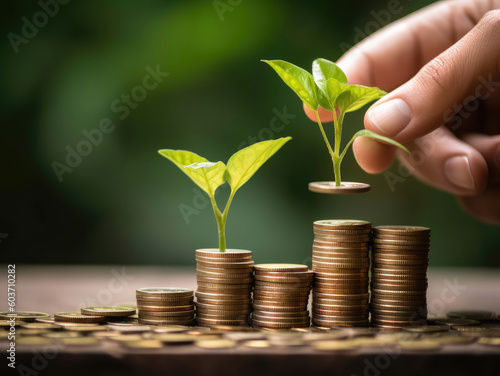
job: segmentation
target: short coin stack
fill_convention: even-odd
[[[284,329],[306,327],[310,327],[310,318],[308,308],[308,301],[312,282],[313,272],[309,271],[307,265],[293,264],[260,264],[254,266],[255,272],[255,281],[253,299],[252,326],[263,328]]]
[[[253,284],[253,270],[252,251],[228,249],[224,252],[212,249],[201,249],[196,251],[196,275],[198,287],[196,292],[197,322],[199,326],[227,325],[232,326],[248,326],[251,306],[251,295]]]
[[[423,322],[427,317],[426,299],[427,285],[427,270],[429,262],[430,232],[429,228],[414,226],[378,226],[373,229],[372,260],[371,293],[371,322],[373,326],[388,327],[396,327]]]
[[[369,304],[368,281],[371,222],[359,220],[322,220],[314,222],[314,235],[312,268],[314,273],[312,313],[312,322],[314,326],[332,327],[341,326],[346,327],[369,326]]]
[[[139,323],[149,325],[194,325],[195,312],[193,290],[182,288],[161,287],[159,288],[141,288],[136,290],[137,304]]]

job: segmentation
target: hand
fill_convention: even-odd
[[[349,83],[380,87],[390,93],[370,107],[365,116],[364,123],[366,128],[399,141],[410,149],[411,155],[398,151],[398,156],[405,166],[424,182],[456,195],[464,208],[474,216],[486,222],[500,223],[500,89],[500,0],[450,0],[439,2],[392,24],[369,37],[346,53],[338,62],[348,77]],[[394,147],[361,136],[354,142],[353,149],[357,162],[367,173],[380,173],[390,166],[397,152]],[[319,110],[322,121],[331,121],[331,113]],[[306,108],[307,115],[314,120],[314,113]]]

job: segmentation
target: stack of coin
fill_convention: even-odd
[[[382,327],[395,327],[424,322],[427,317],[426,297],[427,287],[427,270],[429,262],[430,232],[429,228],[414,226],[378,226],[373,229],[371,283],[371,325]]]
[[[369,257],[371,226],[370,222],[359,220],[321,220],[314,222],[314,235],[312,268],[314,273],[312,313],[312,319],[313,325],[321,327],[346,327],[369,326],[369,304],[368,281]]]
[[[159,287],[161,288],[141,288],[136,290],[136,294],[139,323],[149,325],[194,325],[195,321],[195,312],[193,290],[184,288]]]
[[[222,253],[217,249],[198,249],[196,253],[196,275],[198,287],[196,293],[197,316],[196,321],[199,326],[227,325],[232,326],[248,326],[251,306],[251,295],[253,284],[253,270],[252,251],[229,249]]]
[[[254,266],[255,272],[255,279],[253,299],[252,325],[260,328],[283,329],[305,327],[310,327],[310,318],[308,308],[308,302],[313,275],[312,271],[309,271],[307,265],[292,264],[260,264]]]

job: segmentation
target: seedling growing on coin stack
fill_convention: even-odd
[[[171,161],[208,195],[211,201],[218,227],[219,243],[219,248],[220,252],[225,252],[226,246],[225,228],[228,211],[236,191],[244,185],[270,157],[274,155],[292,137],[285,137],[276,140],[272,140],[256,143],[233,154],[226,164],[220,161],[216,162],[211,162],[204,158],[194,153],[183,150],[177,150],[165,149],[157,151],[163,156]],[[226,182],[228,182],[231,190],[225,209],[221,212],[215,200],[215,191]]]
[[[346,113],[355,111],[372,101],[381,98],[387,93],[379,88],[348,84],[347,78],[343,71],[334,63],[325,59],[319,58],[314,61],[312,67],[312,74],[301,68],[285,61],[279,60],[264,61],[274,69],[283,80],[315,114],[320,131],[325,142],[332,160],[335,180],[335,187],[341,187],[341,163],[349,147],[356,138],[362,136],[381,140],[398,147],[409,152],[404,146],[395,141],[365,129],[357,131],[341,152],[340,151],[343,121]],[[318,106],[332,112],[334,123],[334,144],[332,148],[318,114]],[[338,193],[330,182],[324,182],[320,184],[330,184],[334,189],[328,193]]]

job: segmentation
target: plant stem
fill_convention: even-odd
[[[334,166],[335,182],[336,187],[341,185],[341,176],[340,167],[343,157],[339,155],[340,151],[341,137],[344,114],[342,111],[340,115],[337,119],[336,109],[333,112],[334,121],[335,143],[334,147],[335,149],[333,162]]]
[[[231,192],[227,202],[223,214],[222,212],[219,228],[219,246],[220,252],[225,252],[226,248],[226,244],[225,229],[226,222],[229,208],[233,199],[235,192],[231,188]]]
[[[330,155],[332,159],[332,162],[334,167],[335,181],[337,176],[336,169],[336,162],[338,158],[338,154],[336,155],[334,151],[333,151],[329,141],[326,135],[322,124],[319,115],[317,111],[315,111],[317,121],[319,128],[324,140],[327,147]]]
[[[212,205],[214,213],[216,218],[218,230],[219,240],[219,248],[220,252],[225,252],[226,247],[225,230],[225,220],[223,216],[223,215],[218,208],[214,195],[210,195],[209,194]]]

